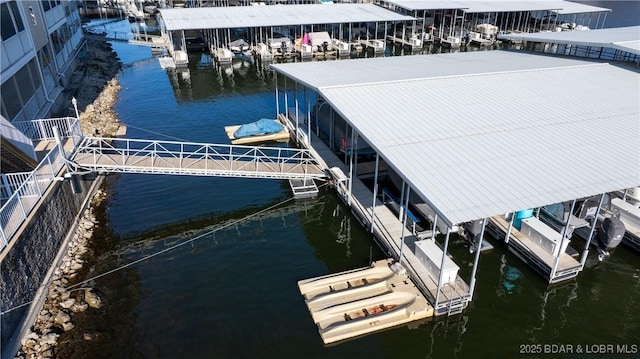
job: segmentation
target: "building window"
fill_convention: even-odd
[[[1,31],[0,35],[2,40],[7,40],[15,35],[20,32],[24,30],[24,25],[21,18],[16,2],[12,1],[13,2],[4,3],[0,4],[0,27]]]
[[[8,80],[2,84],[1,88],[2,96],[1,100],[7,116],[6,118],[10,121],[18,114],[22,107],[22,103],[18,94],[14,79],[13,77]]]
[[[41,83],[35,59],[32,59],[28,64],[23,67],[12,77],[2,84],[1,90],[2,96],[1,98],[3,109],[9,120],[13,119],[34,95],[36,91],[41,85]]]
[[[61,3],[61,1],[59,0],[43,0],[42,2],[43,8],[45,12],[55,7]]]

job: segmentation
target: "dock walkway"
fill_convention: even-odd
[[[543,248],[537,243],[523,234],[515,228],[512,228],[508,245],[509,249],[524,261],[530,264],[541,275],[549,280],[549,283],[555,283],[575,277],[581,269],[581,264],[575,259],[565,252],[560,254],[555,276],[551,277],[552,270],[556,257]],[[506,235],[510,224],[501,216],[489,218],[488,227],[493,228]]]
[[[407,228],[404,232],[405,238],[405,244],[402,263],[410,274],[416,285],[427,298],[436,310],[435,315],[460,313],[470,300],[469,287],[458,275],[452,283],[443,283],[440,290],[439,301],[435,304],[439,275],[430,271],[418,258],[414,253],[415,243],[418,239]],[[376,198],[375,209],[375,222],[373,233],[386,253],[395,258],[399,258],[403,226],[402,221],[383,203]],[[370,228],[372,219],[373,194],[359,178],[352,178],[352,193],[349,199],[347,184],[343,182],[335,184],[337,190],[343,197],[361,223],[366,228]],[[345,174],[349,174],[349,169],[327,145],[314,134],[310,133],[312,145],[308,149],[313,157],[317,159],[319,165],[327,169],[338,168]],[[294,134],[296,130],[290,122],[286,122]]]

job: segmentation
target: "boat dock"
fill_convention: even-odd
[[[403,230],[403,222],[390,208],[377,198],[374,207],[373,202],[373,192],[359,179],[354,177],[351,181],[351,193],[349,194],[348,179],[345,173],[349,173],[349,169],[324,142],[312,132],[310,138],[313,145],[308,147],[311,155],[318,161],[319,165],[329,170],[333,178],[336,190],[346,204],[351,207],[352,212],[363,226],[367,229],[371,228],[375,238],[385,253],[394,258],[400,258],[401,246],[401,240],[404,236],[405,245],[403,249],[401,262],[416,286],[426,297],[435,308],[435,315],[451,315],[460,313],[467,305],[470,300],[469,286],[457,273],[458,266],[449,258],[445,255],[445,264],[446,280],[442,284],[438,295],[438,285],[443,252],[441,248],[431,239],[422,240],[411,234],[408,229]],[[302,130],[296,132],[295,125],[281,114],[280,121],[287,124],[291,133],[297,133],[293,138],[303,139],[307,138],[307,134]],[[307,146],[305,141],[299,141],[300,146]],[[375,221],[372,220],[372,213],[375,213]],[[420,243],[430,241],[430,245]],[[419,249],[426,246],[425,250]]]
[[[366,49],[372,49],[374,52],[374,54],[383,54],[386,48],[385,43],[383,40],[364,40],[360,39],[356,43],[362,46]]]
[[[302,45],[305,37],[310,38],[312,34],[326,33],[329,45],[332,38],[348,44],[352,41],[350,32],[344,30],[343,25],[384,23],[391,25],[403,25],[415,18],[397,13],[373,4],[341,4],[337,6],[328,6],[321,4],[292,4],[285,6],[236,6],[159,9],[163,36],[172,56],[189,50],[189,44],[197,41],[209,48],[228,48],[230,43],[241,39],[254,49],[254,55],[264,61],[271,59],[286,60],[295,56],[294,44]],[[324,51],[318,50],[319,43],[312,50],[312,57],[333,57],[346,56],[350,51],[346,48],[332,49],[327,46]],[[303,59],[308,57],[308,51],[301,48],[296,49]],[[282,41],[288,42],[285,50],[281,45]],[[336,37],[329,37],[329,32]],[[195,39],[188,38],[195,35]],[[380,40],[384,46],[384,40]]]
[[[501,216],[496,216],[489,219],[487,229],[498,238],[504,238],[506,233],[510,233],[507,243],[509,250],[522,260],[527,263],[538,273],[549,280],[549,283],[556,283],[576,277],[582,268],[582,264],[571,256],[559,245],[553,254],[539,242],[527,236],[517,229],[512,227],[509,231],[510,223]],[[557,266],[555,272],[552,270],[557,259]]]
[[[393,260],[388,259],[372,263],[371,266],[299,281],[298,286],[325,345],[367,334],[384,329],[397,326],[421,319],[432,317],[434,313],[433,308],[405,274],[392,271]]]
[[[413,51],[421,50],[423,46],[423,42],[420,39],[416,38],[405,39],[403,38],[389,35],[388,37],[387,35],[387,41],[409,48]]]

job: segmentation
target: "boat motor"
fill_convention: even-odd
[[[616,248],[621,241],[624,236],[625,232],[625,227],[621,220],[615,217],[609,217],[604,220],[602,224],[598,230],[598,241],[602,247],[607,250]]]

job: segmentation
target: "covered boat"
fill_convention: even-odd
[[[226,126],[225,131],[232,144],[244,144],[260,142],[275,141],[287,141],[289,138],[289,130],[277,120],[264,118],[254,122],[241,125]]]
[[[244,52],[249,50],[250,48],[250,44],[243,39],[238,39],[234,41],[233,41],[228,44],[230,50],[234,53],[244,53]]]

